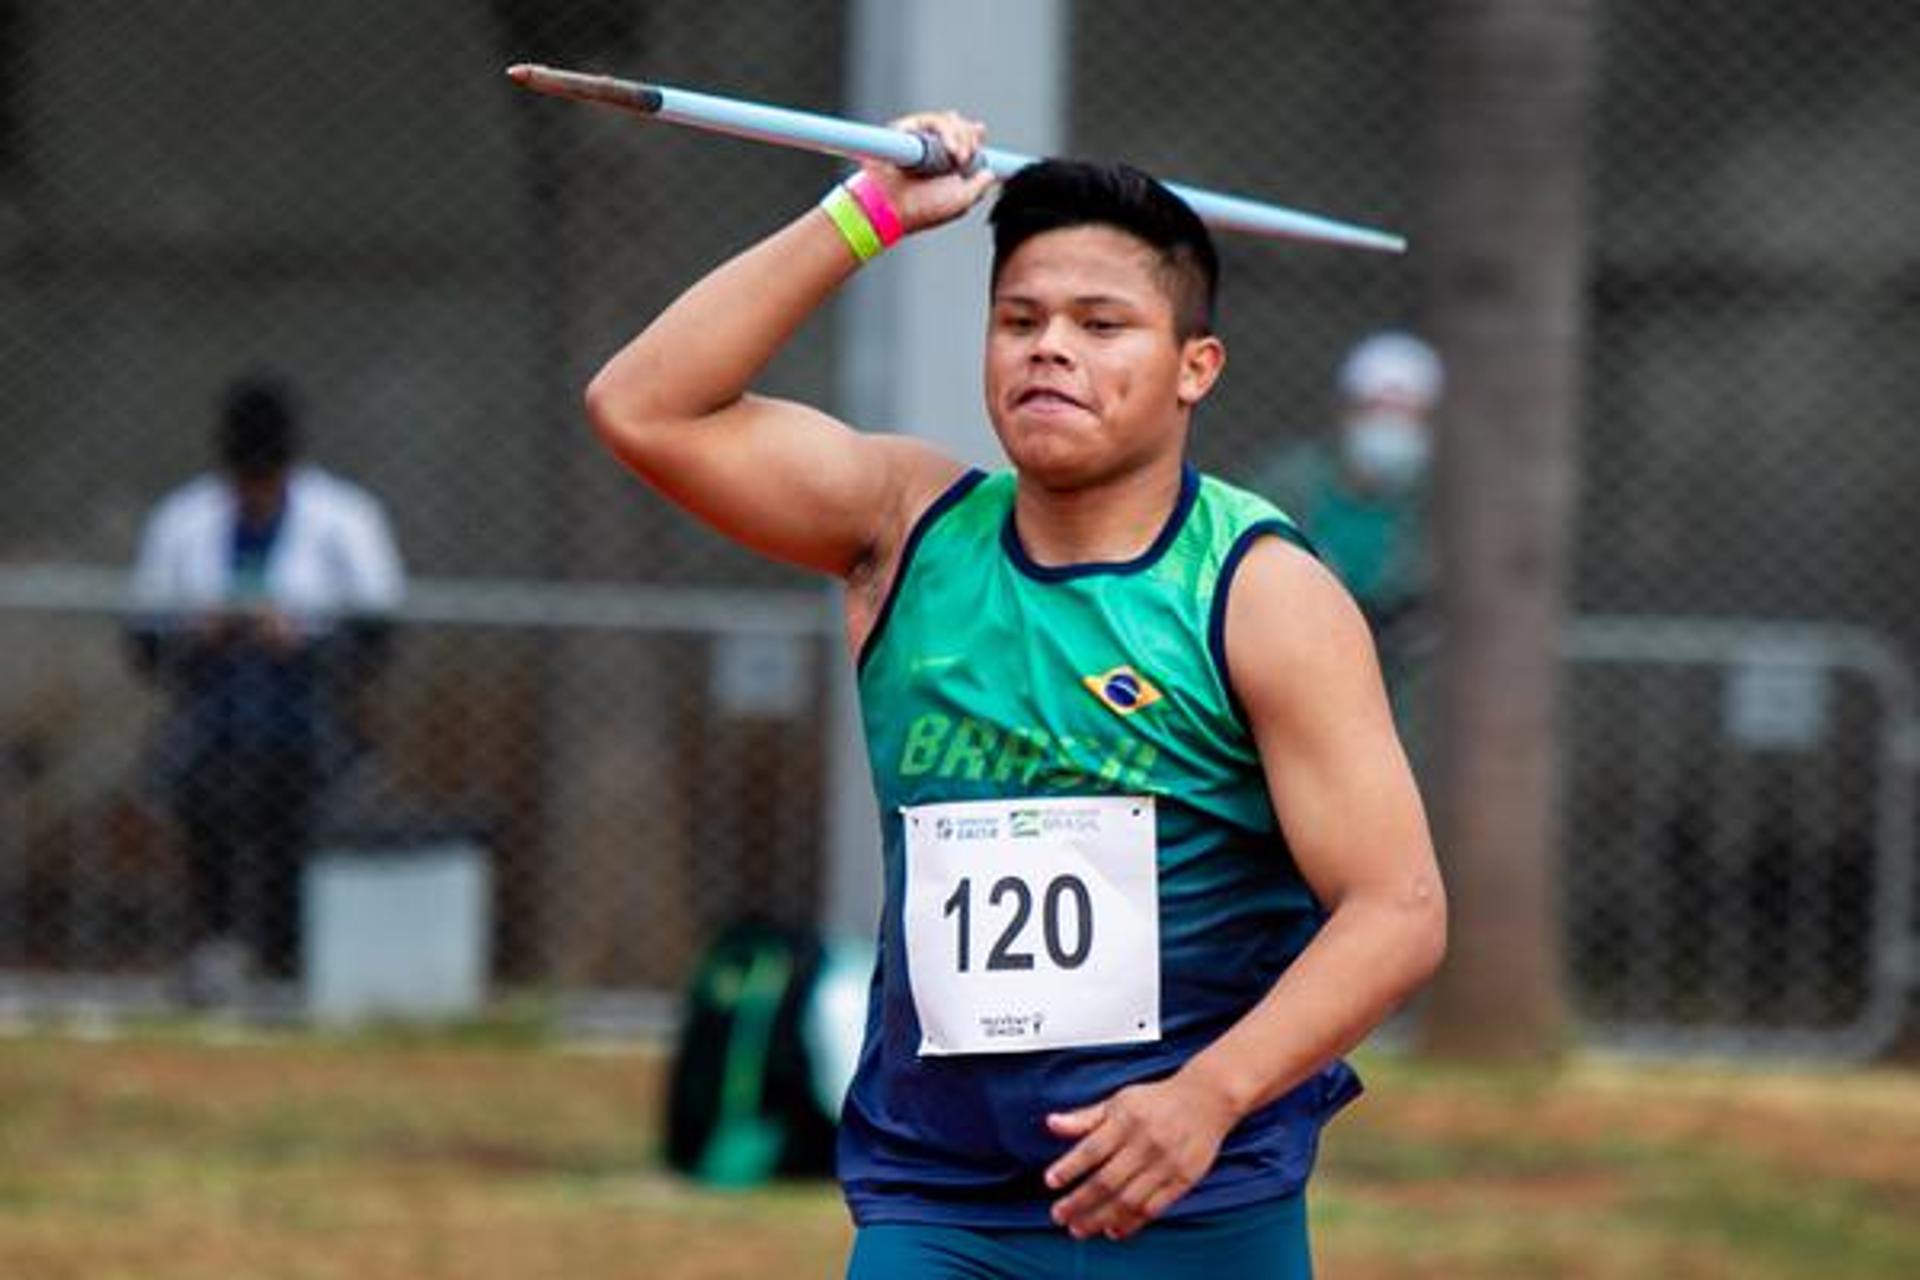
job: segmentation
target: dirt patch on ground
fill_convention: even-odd
[[[694,1280],[839,1274],[852,1232],[836,1189],[824,1182],[720,1194],[661,1172],[656,1145],[663,1059],[657,1054],[573,1054],[548,1049],[345,1043],[294,1038],[255,1043],[13,1041],[0,1046],[0,1275],[59,1280],[135,1275],[150,1280],[513,1280],[561,1274],[572,1280]],[[1449,1071],[1384,1060],[1370,1065],[1375,1089],[1333,1128],[1314,1194],[1322,1272],[1347,1280],[1445,1276],[1492,1280],[1858,1276],[1902,1280],[1920,1273],[1920,1243],[1906,1227],[1920,1178],[1920,1081],[1889,1072],[1807,1077],[1585,1063],[1549,1077]],[[1750,1230],[1807,1189],[1838,1181],[1867,1190],[1803,1216],[1789,1237]]]
[[[1355,1113],[1355,1124],[1446,1144],[1483,1139],[1602,1149],[1621,1143],[1715,1148],[1737,1159],[1764,1161],[1801,1176],[1858,1182],[1920,1205],[1920,1078],[1888,1072],[1781,1077],[1733,1070],[1634,1067],[1603,1064],[1571,1068],[1559,1079],[1529,1079],[1515,1090],[1461,1089],[1412,1078],[1387,1080]]]
[[[1525,1214],[1593,1211],[1615,1208],[1628,1197],[1627,1179],[1620,1175],[1598,1171],[1499,1176],[1451,1176],[1441,1179],[1364,1184],[1345,1179],[1340,1185],[1342,1193],[1365,1203],[1403,1209],[1458,1211],[1497,1206],[1508,1212]]]

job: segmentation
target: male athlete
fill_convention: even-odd
[[[922,178],[871,165],[824,202],[697,282],[601,370],[586,397],[596,432],[622,462],[718,531],[768,555],[841,577],[883,827],[885,905],[864,1050],[842,1117],[840,1175],[856,1225],[849,1276],[1309,1276],[1303,1192],[1322,1124],[1359,1089],[1342,1055],[1432,973],[1444,949],[1445,905],[1422,808],[1388,712],[1367,628],[1356,607],[1276,508],[1193,471],[1184,461],[1191,414],[1221,374],[1225,349],[1210,327],[1217,263],[1205,226],[1166,189],[1126,167],[1046,162],[1008,179],[997,202],[984,380],[988,412],[1013,470],[983,476],[911,437],[860,433],[813,408],[748,393],[759,370],[857,267],[892,242],[960,217],[993,186],[986,173]],[[898,122],[936,135],[963,165],[981,146],[981,126],[944,112]]]

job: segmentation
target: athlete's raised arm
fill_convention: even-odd
[[[861,434],[821,411],[796,403],[748,394],[750,383],[804,322],[861,265],[850,237],[822,207],[813,209],[703,277],[608,362],[591,381],[586,398],[589,417],[599,437],[624,464],[719,532],[769,556],[847,578],[871,560],[878,546],[960,469],[921,442],[902,437]],[[966,213],[992,185],[990,173],[917,179],[889,166],[873,166],[866,173],[890,204],[905,235],[939,225]],[[944,113],[907,117],[896,126],[935,133],[963,167],[981,145],[981,126]]]

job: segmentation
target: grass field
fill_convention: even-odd
[[[809,1184],[727,1195],[696,1189],[654,1170],[652,1158],[661,1064],[656,1053],[570,1050],[476,1039],[247,1039],[218,1044],[176,1031],[99,1041],[35,1035],[0,1039],[0,1275],[13,1280],[603,1280],[837,1276],[850,1230],[832,1188]],[[1885,1072],[1816,1074],[1582,1063],[1550,1075],[1477,1074],[1372,1058],[1362,1063],[1374,1089],[1330,1130],[1315,1203],[1320,1274],[1338,1280],[1396,1277],[1888,1277],[1920,1277],[1920,1075]]]

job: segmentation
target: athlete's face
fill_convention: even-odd
[[[1224,362],[1224,349],[1213,336],[1177,337],[1172,305],[1152,246],[1116,228],[1090,225],[1042,233],[1026,241],[1004,261],[991,298],[985,360],[985,386],[989,413],[1004,449],[1017,468],[1049,487],[1074,488],[1096,483],[1144,465],[1183,455],[1189,411],[1210,390]]]

